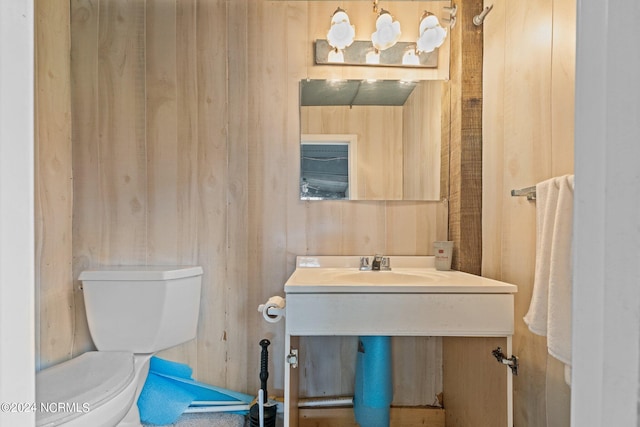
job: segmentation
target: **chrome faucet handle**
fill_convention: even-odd
[[[377,271],[378,271],[381,269],[381,265],[384,257],[382,255],[378,254],[376,254],[371,264],[371,269]]]
[[[359,270],[363,271],[367,271],[371,269],[371,268],[369,264],[369,257],[364,256],[360,258],[360,265]]]

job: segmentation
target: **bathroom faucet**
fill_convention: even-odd
[[[369,257],[364,256],[360,258],[360,264],[359,271],[387,271],[391,270],[390,259],[389,257],[385,257],[379,254],[377,254],[373,257],[373,261],[369,265]]]

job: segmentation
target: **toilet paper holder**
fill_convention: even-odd
[[[284,298],[277,296],[272,296],[266,303],[258,305],[258,311],[262,313],[263,317],[267,322],[272,323],[278,322],[280,320],[285,316],[286,311],[285,309],[286,305],[286,301]]]

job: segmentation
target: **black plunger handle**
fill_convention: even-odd
[[[267,380],[269,376],[268,369],[268,352],[267,348],[270,344],[270,341],[267,339],[262,339],[259,344],[262,347],[261,354],[260,372],[261,388],[263,391],[263,403],[267,403]]]

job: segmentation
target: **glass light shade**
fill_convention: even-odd
[[[379,52],[375,50],[370,50],[372,51],[367,52],[365,59],[367,64],[379,64],[380,62],[380,56]]]
[[[426,16],[423,17],[420,22],[419,30],[419,34],[422,34],[426,29],[430,28],[434,28],[438,26],[440,26],[438,19],[435,15],[427,13]]]
[[[344,55],[342,51],[343,50],[333,49],[329,52],[328,57],[328,62],[337,63],[344,63]]]
[[[402,64],[405,65],[420,65],[420,59],[419,57],[413,49],[410,49],[405,52],[402,58]]]
[[[348,15],[342,9],[337,9],[331,20],[331,26],[327,34],[327,39],[330,46],[337,49],[343,49],[351,45],[355,38],[355,28],[350,22]]]
[[[400,22],[394,21],[389,12],[382,10],[376,21],[376,31],[372,34],[371,39],[374,47],[381,51],[390,48],[396,44],[401,34]]]
[[[445,29],[440,25],[436,16],[432,14],[426,13],[420,23],[419,30],[420,35],[417,41],[417,49],[418,53],[423,52],[427,53],[433,51],[442,45],[446,37],[447,33]]]

